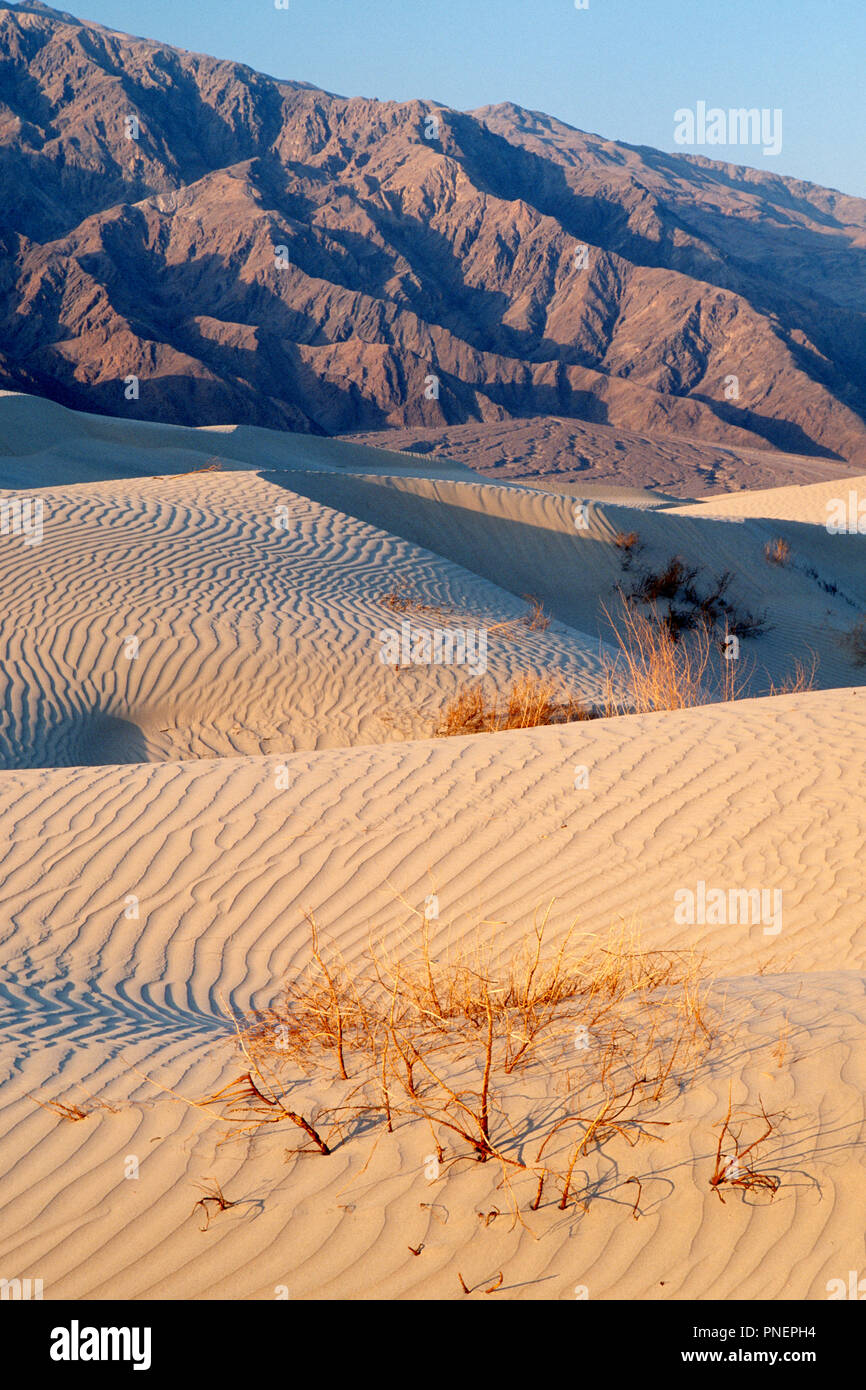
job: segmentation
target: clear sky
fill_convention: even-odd
[[[709,107],[782,109],[782,150],[777,156],[765,156],[760,145],[694,145],[685,151],[773,170],[866,197],[866,0],[589,0],[589,9],[577,10],[574,0],[289,0],[288,10],[277,10],[272,0],[82,0],[55,0],[56,6],[122,30],[245,63],[275,76],[306,81],[336,93],[389,99],[430,98],[462,110],[506,100],[554,115],[579,128],[623,141],[675,151],[674,113],[704,100]]]

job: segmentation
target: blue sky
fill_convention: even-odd
[[[588,10],[576,10],[574,0],[289,0],[289,10],[277,10],[271,0],[84,0],[65,4],[81,18],[244,63],[276,76],[303,80],[341,94],[393,99],[428,98],[462,109],[505,100],[552,114],[579,128],[629,142],[674,151],[674,113],[705,101],[709,107],[782,109],[782,150],[777,156],[765,156],[760,145],[695,145],[688,152],[769,169],[866,197],[866,78],[866,0],[589,0]]]

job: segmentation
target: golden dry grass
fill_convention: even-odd
[[[546,676],[530,671],[515,679],[504,697],[490,693],[480,684],[462,690],[444,709],[437,735],[447,736],[535,727],[594,718],[594,713],[578,696],[566,689],[561,679]]]
[[[769,694],[773,696],[785,694],[800,693],[813,689],[815,684],[818,662],[817,654],[813,652],[809,665],[800,659],[796,659],[793,670],[779,684],[771,682]]]
[[[286,986],[279,1002],[238,1028],[238,1042],[248,1069],[228,1087],[197,1104],[220,1107],[223,1119],[248,1129],[279,1118],[277,1104],[285,1108],[282,1079],[288,1073],[293,1099],[305,1079],[343,1087],[339,1103],[304,1120],[291,1112],[324,1155],[346,1139],[359,1115],[390,1132],[402,1123],[425,1122],[439,1163],[446,1167],[468,1159],[498,1161],[513,1213],[537,1209],[553,1187],[560,1209],[581,1201],[575,1179],[577,1161],[616,1136],[632,1147],[645,1138],[660,1140],[667,1122],[658,1117],[658,1106],[684,1088],[713,1039],[703,961],[692,953],[643,950],[636,933],[621,927],[604,942],[566,934],[555,949],[545,948],[546,913],[517,952],[504,956],[483,940],[453,952],[430,951],[427,922],[413,951],[370,946],[368,966],[349,968],[335,952],[323,953],[312,918],[309,967]],[[509,1078],[519,1069],[546,1079],[537,1119],[509,1111]],[[552,1105],[549,1079],[555,1072],[563,1083],[561,1100]],[[518,1199],[513,1184],[530,1183]]]
[[[609,715],[681,709],[741,697],[751,671],[734,660],[726,660],[714,638],[710,624],[700,623],[691,631],[680,637],[654,615],[641,613],[621,595],[622,603],[617,617],[604,608],[618,652],[617,658],[606,661],[607,693],[605,713]]]
[[[790,545],[784,538],[778,537],[766,543],[764,552],[768,563],[783,567],[789,563],[791,555]]]
[[[504,695],[492,694],[480,683],[463,689],[445,706],[436,734],[446,737],[543,726],[606,717],[675,710],[745,698],[755,669],[753,661],[726,658],[725,649],[738,650],[739,640],[735,634],[717,633],[710,622],[698,620],[688,631],[679,631],[654,612],[643,613],[619,590],[620,605],[616,616],[604,607],[616,656],[603,655],[604,696],[600,706],[589,706],[559,678],[530,671],[515,679]],[[766,692],[770,697],[814,689],[818,662],[813,652],[809,663],[797,658],[790,673],[778,683],[770,681]]]

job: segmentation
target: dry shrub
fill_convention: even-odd
[[[205,1181],[209,1186],[198,1184],[200,1190],[205,1194],[194,1204],[193,1213],[201,1206],[205,1219],[205,1223],[201,1230],[207,1230],[211,1219],[210,1204],[213,1204],[217,1212],[222,1212],[230,1209],[239,1203],[226,1198],[218,1182],[211,1177]]]
[[[103,1110],[112,1113],[117,1113],[117,1108],[105,1101],[94,1097],[87,1091],[88,1098],[92,1103],[88,1110],[74,1103],[62,1102],[56,1098],[52,1098],[45,1102],[32,1095],[28,1095],[36,1104],[63,1119],[73,1122],[79,1121],[87,1118],[96,1111]]]
[[[789,563],[791,555],[790,545],[784,538],[778,537],[766,543],[764,550],[765,557],[770,564],[783,567]]]
[[[696,567],[687,567],[681,557],[675,555],[670,558],[662,568],[655,572],[645,571],[629,594],[629,598],[645,604],[656,603],[661,599],[673,600],[682,591],[690,588],[693,584],[698,572]]]
[[[745,698],[755,668],[752,662],[725,659],[724,652],[728,639],[739,635],[734,629],[725,630],[724,637],[716,637],[712,620],[700,617],[690,631],[683,634],[672,628],[667,616],[640,613],[620,590],[621,609],[617,618],[604,609],[619,651],[616,657],[605,662],[606,692],[604,714],[616,715],[678,709]],[[778,684],[770,680],[767,694],[772,696],[813,690],[818,666],[818,655],[811,651],[809,663],[796,658],[792,671]]]
[[[530,605],[530,612],[520,620],[531,631],[540,630],[548,630],[551,619],[543,612],[543,601],[527,593],[524,598]]]
[[[488,694],[480,683],[462,690],[445,708],[437,733],[440,737],[534,727],[629,714],[676,710],[745,698],[755,669],[753,661],[725,658],[727,643],[739,633],[726,629],[719,634],[710,620],[699,616],[686,632],[680,631],[667,615],[640,612],[620,590],[621,608],[615,617],[605,606],[604,610],[618,653],[603,657],[605,693],[600,707],[588,706],[557,679],[530,672],[516,679],[504,697]],[[769,696],[813,690],[819,660],[813,652],[809,664],[797,658],[791,672],[780,683],[769,682]]]
[[[529,611],[519,617],[492,624],[487,629],[489,634],[497,632],[500,637],[511,639],[521,635],[520,630],[525,629],[532,631],[543,631],[549,628],[551,620],[543,611],[543,601],[532,595],[526,593],[523,597],[530,606]]]
[[[725,1185],[749,1192],[761,1191],[769,1192],[771,1201],[780,1185],[778,1177],[760,1170],[753,1166],[757,1159],[757,1150],[775,1132],[777,1115],[769,1116],[759,1096],[760,1114],[749,1113],[736,1119],[732,1118],[731,1090],[729,1086],[729,1096],[727,1113],[721,1122],[714,1171],[710,1179],[710,1186],[724,1204],[724,1197],[720,1188]],[[754,1120],[760,1121],[760,1134],[745,1146],[742,1142],[744,1128],[748,1122]],[[734,1151],[729,1157],[722,1150],[730,1144]],[[754,1155],[750,1163],[744,1162],[749,1155]]]
[[[733,700],[742,694],[750,673],[719,653],[709,623],[701,622],[685,636],[677,636],[667,624],[655,615],[641,614],[621,595],[623,600],[619,616],[615,618],[604,608],[619,650],[617,658],[607,660],[606,671],[608,696],[606,714],[640,713],[687,708],[721,700]],[[627,697],[614,694],[617,686],[628,689]]]
[[[400,1120],[427,1122],[440,1163],[498,1160],[515,1209],[512,1181],[528,1176],[536,1193],[530,1209],[538,1209],[546,1183],[557,1185],[563,1210],[572,1198],[575,1168],[580,1157],[617,1135],[632,1146],[666,1124],[646,1112],[683,1086],[711,1041],[702,959],[692,953],[642,950],[637,934],[620,928],[603,943],[567,933],[554,950],[545,948],[546,913],[518,952],[503,959],[483,940],[456,952],[431,954],[426,928],[414,951],[390,951],[370,946],[368,967],[349,967],[335,952],[323,957],[312,918],[313,948],[308,966],[286,989],[274,1008],[256,1015],[239,1033],[239,1047],[276,1093],[276,1076],[285,1071],[345,1087],[341,1103],[330,1112],[340,1135],[348,1115],[371,1116],[389,1132]],[[548,1078],[555,1069],[564,1074],[567,1092],[552,1114],[548,1083],[537,1121],[508,1113],[501,1083],[519,1067]],[[563,1057],[573,1065],[576,1047],[582,1047],[576,1081]],[[534,1157],[525,1151],[531,1133],[539,1140]]]
[[[406,580],[399,580],[392,590],[380,593],[377,598],[381,604],[394,612],[400,613],[427,614],[444,619],[454,616],[454,612],[437,605],[428,604],[414,597],[410,591]]]
[[[88,1118],[90,1112],[75,1104],[68,1104],[53,1098],[47,1102],[40,1101],[37,1097],[28,1097],[42,1108],[48,1110],[62,1118],[74,1122]]]
[[[177,477],[189,476],[206,472],[221,471],[223,466],[223,461],[215,456],[211,456],[207,462],[199,467],[167,476]]]
[[[458,614],[456,609],[423,602],[412,594],[407,581],[403,579],[397,582],[391,590],[382,592],[378,596],[378,601],[385,607],[396,613],[405,614],[428,615],[443,620],[452,620],[458,616],[467,617],[465,613]],[[528,612],[518,617],[491,624],[487,629],[488,633],[497,632],[501,637],[510,638],[518,636],[522,630],[541,631],[549,628],[551,620],[543,611],[543,601],[527,593],[524,598],[530,606]]]
[[[666,625],[675,640],[684,632],[699,628],[711,628],[744,638],[753,638],[763,635],[768,626],[766,616],[745,610],[732,600],[729,592],[734,576],[729,570],[697,586],[698,568],[687,565],[680,556],[674,555],[655,572],[644,567],[632,588],[620,596],[623,602],[650,606],[652,619]],[[659,603],[666,602],[667,610],[659,611]]]
[[[504,697],[488,694],[482,685],[473,686],[460,692],[445,708],[437,735],[447,736],[535,727],[594,718],[594,712],[576,696],[566,690],[559,678],[542,676],[534,672],[528,672],[514,680],[510,689]]]
[[[643,548],[638,532],[632,531],[627,533],[619,531],[614,538],[614,545],[620,553],[620,561],[621,567],[624,572],[630,571],[635,560]]]
[[[785,694],[800,693],[814,689],[819,657],[813,652],[808,666],[800,659],[796,659],[793,671],[778,684],[771,682],[769,694],[773,696]]]

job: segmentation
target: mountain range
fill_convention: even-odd
[[[549,436],[553,419],[743,450],[777,450],[831,462],[866,461],[866,201],[808,183],[743,167],[617,143],[508,103],[463,113],[432,101],[393,102],[344,97],[142,38],[130,37],[36,3],[0,6],[0,388],[43,395],[83,411],[184,424],[239,422],[320,434],[441,431],[467,424],[498,431],[519,420]]]

